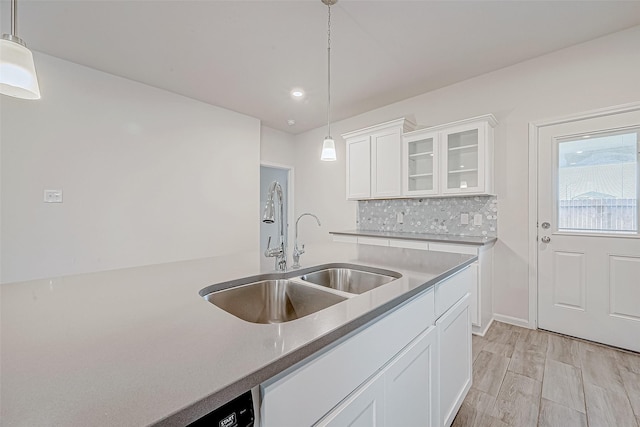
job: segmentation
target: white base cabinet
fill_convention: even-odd
[[[358,426],[366,427],[381,426],[395,427],[400,426],[443,427],[450,425],[470,386],[471,358],[471,328],[469,310],[469,289],[473,275],[472,270],[465,268],[409,301],[380,319],[364,326],[332,347],[313,356],[261,386],[260,418],[262,427],[330,426],[335,427]]]
[[[440,419],[438,425],[447,427],[451,425],[465,397],[471,386],[472,374],[471,326],[469,304],[469,294],[467,294],[443,315],[437,320],[436,325],[438,334],[438,347],[440,354],[440,363],[438,372],[441,379],[439,383],[439,409]]]
[[[366,427],[375,426],[438,426],[436,402],[437,384],[437,364],[438,352],[436,347],[437,337],[436,328],[432,326],[420,336],[377,374],[317,423],[318,427],[333,426],[331,427],[358,426]]]
[[[377,375],[357,390],[338,406],[317,423],[313,426],[322,427],[342,427],[346,426],[355,427],[380,427],[385,425],[385,387],[384,376],[382,373]]]
[[[419,337],[397,357],[398,358],[384,370],[385,386],[385,426],[438,426],[438,410],[436,406],[438,389],[438,363],[437,334],[435,327],[431,327]]]

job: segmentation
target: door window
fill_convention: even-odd
[[[558,230],[562,232],[575,232],[629,234],[638,234],[638,158],[640,128],[630,130],[601,133],[594,135],[588,134],[557,140],[557,177],[556,200]]]

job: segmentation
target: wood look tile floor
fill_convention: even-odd
[[[494,322],[484,337],[473,336],[473,384],[453,423],[454,427],[640,427],[640,355],[548,332],[531,330],[498,322]]]

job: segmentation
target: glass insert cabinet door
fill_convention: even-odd
[[[404,167],[405,174],[403,185],[403,193],[409,195],[420,195],[437,194],[438,190],[438,133],[432,133],[423,134],[413,132],[410,136],[403,137]]]
[[[445,170],[444,177],[445,181],[443,192],[448,193],[484,192],[485,156],[485,133],[482,125],[475,126],[463,127],[443,133],[444,146],[443,163]]]

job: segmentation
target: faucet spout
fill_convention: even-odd
[[[283,196],[282,186],[277,181],[273,181],[270,186],[267,195],[267,201],[265,205],[262,221],[265,223],[271,224],[275,222],[276,212],[275,202],[278,206],[278,233],[279,237],[278,246],[274,248],[270,248],[270,237],[265,254],[266,257],[275,257],[275,269],[279,271],[286,271],[286,241],[284,233]]]
[[[297,219],[295,225],[295,236],[293,256],[294,264],[291,266],[294,268],[300,268],[299,260],[301,255],[305,253],[304,245],[303,243],[301,249],[298,245],[298,223],[302,217],[306,216],[310,216],[316,219],[318,226],[321,226],[321,222],[317,216],[311,213],[302,213]]]

